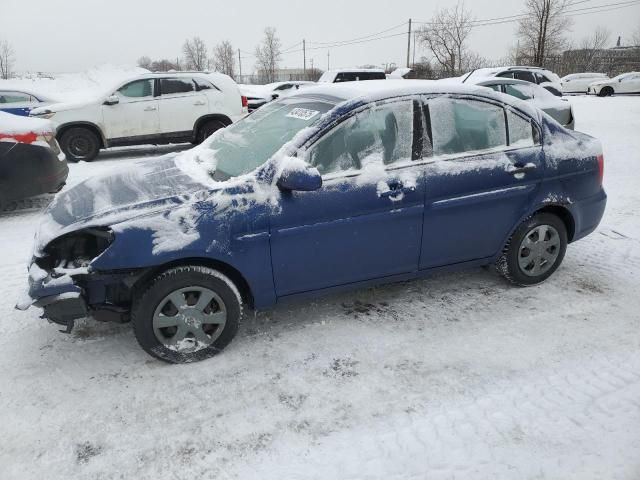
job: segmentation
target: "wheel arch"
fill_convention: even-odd
[[[541,207],[536,210],[532,215],[540,213],[547,213],[552,214],[560,218],[563,222],[567,230],[567,235],[568,243],[572,242],[575,235],[575,228],[576,230],[575,220],[570,210],[566,206],[558,204],[549,204]]]
[[[225,275],[233,282],[238,289],[244,302],[253,308],[255,303],[253,294],[250,285],[243,275],[238,269],[227,263],[216,259],[200,257],[191,257],[176,260],[147,268],[142,275],[138,278],[133,286],[133,290],[142,290],[154,278],[161,273],[172,268],[190,265],[206,267],[216,270]]]
[[[89,122],[83,121],[78,122],[71,122],[60,125],[57,129],[56,134],[56,139],[60,141],[63,134],[67,131],[72,128],[85,128],[90,130],[94,132],[98,137],[100,141],[100,148],[107,148],[108,143],[101,129],[96,124]]]
[[[231,118],[223,114],[209,114],[201,117],[197,120],[194,126],[193,131],[193,137],[196,138],[201,127],[207,122],[213,120],[218,120],[222,122],[226,127],[232,124],[233,122]]]

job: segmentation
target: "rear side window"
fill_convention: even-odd
[[[195,87],[194,83],[191,79],[169,78],[167,79],[161,79],[161,89],[162,95],[176,94],[183,93],[189,93],[195,91]]]
[[[538,73],[536,73],[536,76],[538,80],[538,83],[541,83],[550,82],[550,81],[545,75]]]
[[[501,92],[502,91],[500,85],[494,84],[492,85],[486,85],[486,87],[491,89],[497,92]]]
[[[525,100],[529,100],[533,98],[533,93],[532,89],[528,86],[524,85],[515,85],[509,84],[505,86],[505,93],[520,99]]]
[[[506,146],[507,142],[504,108],[488,103],[474,100],[456,99],[444,97],[429,100],[429,107],[434,155],[445,155],[479,151]]]
[[[37,101],[30,95],[17,92],[0,92],[0,104],[13,103],[28,103]]]
[[[198,78],[193,79],[193,80],[196,86],[196,90],[198,91],[209,90],[218,90],[217,87],[207,80],[199,78]]]
[[[528,71],[518,71],[514,72],[514,78],[532,83],[536,83],[536,79],[533,73]]]
[[[120,88],[118,91],[119,94],[125,97],[137,98],[148,97],[153,95],[153,79],[148,79],[146,80],[140,80],[129,83]]]
[[[507,119],[509,127],[509,134],[510,146],[516,148],[529,147],[535,144],[533,133],[533,127],[530,121],[511,111],[507,110]]]
[[[497,77],[506,78],[513,78],[513,72],[509,71],[505,71],[497,75]]]
[[[365,110],[346,120],[321,138],[310,150],[309,162],[323,175],[345,171],[356,171],[375,163],[387,165],[402,161],[411,161],[413,144],[414,103],[411,99],[374,106]]]

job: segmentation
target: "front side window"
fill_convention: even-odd
[[[191,79],[171,78],[160,79],[161,85],[161,89],[162,95],[178,94],[183,93],[190,93],[195,91],[195,84]]]
[[[0,92],[0,104],[15,103],[32,103],[32,97],[30,95],[17,92]]]
[[[309,163],[317,168],[322,175],[348,171],[357,171],[371,164],[383,164],[387,165],[402,161],[411,161],[413,144],[413,111],[414,105],[411,99],[397,102],[375,105],[346,120],[326,134],[311,148],[308,159]]]
[[[536,75],[538,79],[538,83],[541,83],[550,82],[550,81],[545,75],[538,73]]]
[[[428,104],[430,115],[434,155],[447,155],[481,151],[506,146],[507,139],[504,112],[503,108],[486,102],[446,97],[439,97],[429,100]]]
[[[140,80],[129,83],[119,89],[118,92],[121,96],[133,98],[138,98],[149,97],[153,95],[153,85],[154,81],[151,79],[146,80]]]
[[[279,86],[273,90],[277,91],[281,91],[289,89],[290,89],[294,86],[291,84],[285,84],[283,85]]]
[[[513,78],[513,72],[509,71],[505,71],[497,75],[498,77],[505,78]]]
[[[514,72],[514,78],[532,83],[537,83],[535,77],[533,73],[528,71],[518,71]]]
[[[509,127],[509,134],[510,146],[516,148],[529,147],[534,145],[535,143],[533,135],[533,127],[530,121],[507,109],[507,119]]]

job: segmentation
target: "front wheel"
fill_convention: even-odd
[[[198,130],[196,137],[196,143],[199,144],[201,143],[218,130],[226,127],[225,123],[219,120],[211,120],[204,123]]]
[[[135,335],[141,347],[152,356],[170,363],[187,363],[204,360],[218,353],[228,345],[237,333],[242,312],[242,304],[240,295],[236,287],[226,276],[215,270],[200,266],[185,266],[173,268],[157,276],[148,286],[139,298],[135,299],[132,311],[132,322]]]
[[[612,87],[605,87],[601,89],[598,95],[598,96],[603,97],[612,96],[614,93],[614,91]]]
[[[100,149],[100,140],[96,133],[87,128],[81,127],[75,127],[67,130],[60,136],[60,145],[68,160],[72,162],[85,161],[92,161],[97,157]]]
[[[561,264],[566,251],[568,240],[566,227],[563,221],[555,215],[547,213],[539,213],[528,219],[518,227],[509,241],[496,265],[497,271],[514,284],[521,286],[527,286],[539,284],[549,278]]]

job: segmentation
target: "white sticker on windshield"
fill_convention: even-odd
[[[303,120],[309,120],[320,113],[318,111],[302,108],[293,108],[287,117],[295,118]]]

